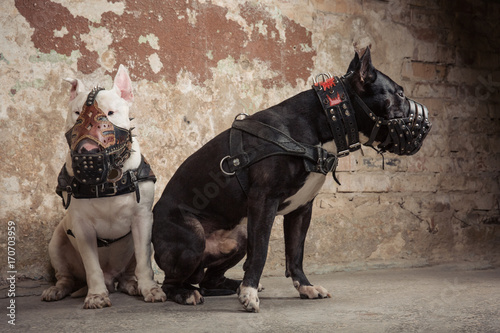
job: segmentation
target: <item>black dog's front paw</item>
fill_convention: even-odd
[[[321,286],[305,285],[301,285],[298,281],[294,281],[294,286],[297,290],[299,293],[301,299],[318,299],[329,298],[333,297],[331,295],[326,289]]]
[[[193,287],[192,289],[188,289],[181,287],[171,285],[167,285],[163,284],[162,289],[165,293],[167,297],[167,299],[183,305],[195,305],[204,303],[204,299],[198,290]]]

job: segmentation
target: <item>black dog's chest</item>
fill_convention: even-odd
[[[278,210],[277,215],[285,215],[308,203],[313,200],[320,190],[326,180],[326,176],[318,173],[310,173],[307,177],[305,182],[302,187],[300,187],[296,193],[286,199],[285,200],[282,205],[279,206]]]

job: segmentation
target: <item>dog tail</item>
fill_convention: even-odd
[[[85,297],[87,295],[88,291],[88,286],[85,286],[72,293],[71,296],[72,298],[76,298]]]
[[[226,296],[236,294],[236,291],[228,289],[211,289],[199,288],[199,291],[201,295],[205,297],[216,296]]]

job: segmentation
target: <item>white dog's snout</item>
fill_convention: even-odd
[[[101,148],[100,147],[95,141],[88,139],[83,139],[78,145],[77,150],[76,148],[77,153],[81,154],[90,153],[96,153],[100,152]]]

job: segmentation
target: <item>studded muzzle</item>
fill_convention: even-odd
[[[432,125],[428,117],[428,110],[424,105],[407,98],[409,106],[408,116],[404,118],[400,118],[384,119],[375,115],[364,103],[356,94],[355,100],[375,124],[374,125],[369,140],[363,145],[372,146],[381,127],[387,126],[388,135],[384,141],[377,146],[382,152],[386,151],[400,155],[413,155],[419,151],[425,138],[431,129]]]
[[[72,167],[75,178],[82,183],[90,185],[98,185],[107,182],[115,182],[121,178],[122,174],[121,169],[125,160],[129,157],[132,139],[131,130],[122,128],[111,123],[104,112],[100,109],[95,99],[98,93],[102,88],[97,87],[90,92],[79,116],[75,124],[65,135],[71,151]],[[85,144],[92,147],[90,150],[84,149]]]

